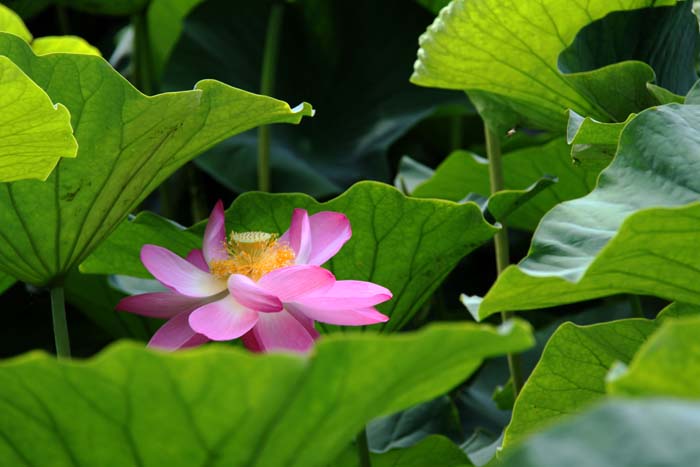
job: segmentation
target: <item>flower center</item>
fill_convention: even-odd
[[[232,232],[225,246],[229,256],[223,260],[214,260],[210,266],[212,274],[224,279],[233,274],[243,274],[256,281],[269,272],[284,267],[293,265],[295,257],[295,253],[288,244],[278,242],[276,235],[264,232]]]

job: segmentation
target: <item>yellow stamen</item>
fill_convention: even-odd
[[[295,257],[294,251],[285,243],[278,243],[276,235],[264,232],[232,232],[225,246],[230,258],[223,260],[215,260],[210,264],[211,272],[218,277],[225,279],[233,274],[243,274],[256,281],[269,272],[293,264]]]

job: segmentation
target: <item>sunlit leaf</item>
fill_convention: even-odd
[[[529,326],[522,322],[511,322],[499,329],[465,323],[433,326],[421,332],[390,337],[371,335],[336,336],[322,339],[309,359],[293,355],[254,355],[240,349],[218,346],[172,354],[150,351],[137,344],[117,344],[88,362],[68,363],[38,352],[0,364],[0,404],[4,416],[0,418],[0,463],[7,465],[31,464],[61,466],[80,465],[119,466],[134,464],[145,466],[190,466],[208,463],[218,466],[323,466],[337,457],[369,419],[400,410],[448,391],[479,367],[483,358],[527,348],[532,342]]]
[[[0,114],[0,182],[7,182],[25,179],[45,180],[57,164],[61,158],[74,158],[79,149],[71,127],[71,116],[64,105],[53,105],[48,95],[8,58],[0,55],[0,106],[3,110]]]
[[[63,103],[71,113],[71,120],[79,146],[78,158],[60,164],[45,183],[23,181],[0,186],[0,269],[26,282],[42,284],[60,280],[71,267],[79,263],[153,190],[181,165],[216,143],[234,134],[264,123],[281,122],[295,123],[312,111],[307,104],[292,110],[286,103],[267,97],[254,95],[211,80],[199,82],[194,90],[146,97],[136,90],[101,58],[87,55],[69,54],[52,54],[36,57],[25,42],[12,34],[0,34],[0,51],[15,63],[49,94],[52,101]]]
[[[698,35],[697,23],[687,2],[676,7],[612,15],[599,23],[593,23],[616,10],[630,10],[653,6],[658,7],[675,4],[675,0],[624,0],[617,2],[602,0],[569,3],[556,0],[525,2],[490,0],[453,0],[422,37],[412,81],[422,86],[468,90],[477,107],[492,107],[483,113],[495,128],[513,123],[504,121],[519,114],[527,125],[563,131],[566,123],[565,109],[603,121],[624,121],[628,115],[657,103],[645,85],[656,78],[662,83],[671,82],[685,92],[695,78],[694,59]],[[611,32],[603,38],[597,31],[601,28]],[[608,23],[626,27],[606,27]],[[578,31],[590,24],[589,30]]]
[[[32,40],[32,35],[29,31],[20,17],[12,10],[1,4],[0,5],[0,31],[8,32],[16,35],[28,42]]]
[[[48,36],[35,39],[30,43],[35,54],[40,55],[44,55],[52,53],[72,53],[94,55],[101,56],[99,50],[81,38],[74,36]]]

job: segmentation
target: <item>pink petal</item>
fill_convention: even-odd
[[[334,256],[351,237],[352,233],[349,220],[344,214],[331,211],[325,211],[312,215],[309,219],[310,226],[311,246],[311,250],[306,264],[317,265],[321,265]]]
[[[208,265],[204,257],[203,253],[201,249],[194,249],[187,255],[186,260],[197,267],[205,272],[210,272]]]
[[[393,298],[391,292],[387,289],[371,282],[346,280],[348,281],[337,281],[328,289],[311,293],[297,298],[293,301],[285,302],[285,308],[307,316],[313,320],[339,325],[368,325],[388,321],[388,317],[378,312],[373,306]]]
[[[311,251],[311,228],[307,211],[302,209],[296,208],[293,212],[289,230],[280,237],[280,241],[289,243],[289,246],[295,251],[295,260],[296,264],[306,264],[309,258]]]
[[[314,321],[301,313],[298,313],[293,310],[284,310],[295,318],[306,330],[309,335],[315,340],[320,336],[319,332],[314,328]],[[244,335],[241,338],[245,347],[254,352],[264,352],[264,348],[255,336],[255,327]]]
[[[320,292],[331,287],[335,281],[335,278],[331,272],[318,266],[298,265],[278,269],[270,272],[262,277],[258,282],[258,286],[275,295],[283,302],[293,300],[301,296],[314,292]]]
[[[195,297],[208,297],[226,290],[226,281],[219,279],[214,276],[203,271],[196,266],[166,249],[155,245],[144,245],[141,251],[141,260],[144,265],[160,282],[184,295]]]
[[[225,215],[222,201],[220,199],[216,204],[210,215],[203,238],[203,254],[207,264],[211,264],[212,260],[225,260],[228,256],[225,247],[226,236],[225,223]]]
[[[277,313],[263,313],[259,315],[259,320],[251,332],[244,340],[244,344],[251,350],[268,352],[273,351],[289,351],[305,353],[313,347],[315,336],[309,333],[307,329],[289,313],[285,311]]]
[[[197,309],[190,314],[189,323],[192,328],[212,340],[221,341],[230,340],[240,337],[252,328],[258,320],[258,313],[245,307],[238,303],[228,294],[225,298],[205,305]]]
[[[197,338],[198,334],[189,326],[188,321],[190,313],[181,313],[167,321],[154,335],[148,343],[148,347],[154,347],[166,350],[176,350],[183,347],[198,345],[204,342],[201,338]]]
[[[173,292],[156,292],[137,295],[124,298],[116,305],[115,309],[121,311],[125,311],[145,316],[164,319],[171,318],[178,314],[191,311],[205,304],[207,299],[189,297]]]
[[[370,307],[386,301],[390,300],[393,296],[390,290],[375,283],[363,281],[345,280],[341,280],[334,283],[330,289],[315,291],[307,295],[310,297],[323,298],[333,300],[341,299],[351,308],[357,307],[358,308]]]
[[[201,334],[196,334],[181,346],[180,349],[193,348],[204,344],[210,341],[207,337]]]
[[[285,309],[288,313],[292,315],[307,331],[315,340],[320,336],[319,332],[315,328],[315,321],[303,314],[291,309]]]
[[[314,320],[330,324],[339,325],[349,325],[353,326],[368,325],[389,321],[388,317],[379,312],[374,307],[360,308],[352,308],[344,304],[339,300],[330,308],[327,301],[320,303],[314,299],[305,300],[305,303],[295,302],[285,303],[285,309],[303,314]]]
[[[252,329],[242,336],[241,337],[242,342],[246,348],[253,352],[260,353],[264,351],[263,347],[260,344],[255,336],[254,332]]]
[[[239,274],[234,274],[229,277],[228,282],[228,289],[232,296],[241,304],[246,307],[259,312],[277,312],[283,309],[282,303],[277,296],[267,291],[261,287],[251,279],[246,276]]]

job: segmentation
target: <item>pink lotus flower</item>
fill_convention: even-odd
[[[154,245],[144,245],[141,251],[141,261],[154,277],[170,290],[127,297],[119,302],[117,309],[151,317],[169,319],[152,337],[149,346],[172,350],[200,345],[210,340],[223,341],[241,338],[246,347],[254,351],[290,350],[304,352],[310,349],[319,335],[314,326],[315,321],[339,325],[366,325],[388,321],[388,317],[378,312],[374,306],[392,298],[390,290],[370,282],[335,279],[332,273],[320,266],[336,254],[351,237],[350,223],[344,214],[328,211],[310,215],[303,209],[294,209],[290,229],[278,238],[273,234],[261,232],[233,232],[226,238],[223,204],[219,201],[212,212],[205,231],[202,250],[194,250],[184,259],[164,248]]]

